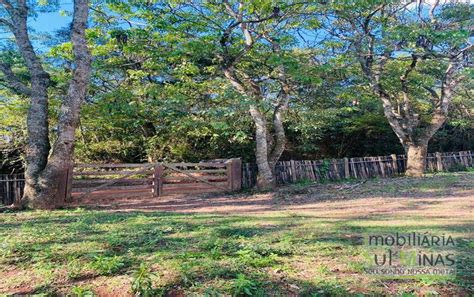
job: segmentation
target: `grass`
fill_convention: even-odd
[[[339,203],[323,201],[337,209],[354,205],[354,211],[342,212],[329,212],[317,199],[308,201],[315,194],[308,189],[304,202],[315,203],[324,210],[277,209],[260,213],[206,213],[184,214],[165,212],[116,212],[82,209],[4,213],[0,215],[0,292],[7,294],[17,293],[78,296],[121,295],[157,296],[161,295],[250,296],[285,296],[289,295],[312,296],[389,295],[409,296],[468,295],[472,290],[472,234],[473,222],[466,207],[472,206],[472,189],[473,173],[437,175],[436,179],[410,179],[376,180],[368,182],[357,189],[350,188],[354,197],[363,196],[363,200],[345,200]],[[452,235],[456,241],[457,274],[449,276],[386,277],[370,275],[365,272],[373,255],[365,243],[368,234],[392,234],[396,232],[405,233],[411,232]],[[399,194],[400,184],[411,199],[403,200],[387,197],[387,203],[402,204],[400,210],[356,213],[363,204],[372,211],[380,210],[378,205],[369,205],[367,191],[384,197],[389,194]],[[454,203],[453,197],[441,197],[438,191],[454,191],[468,191],[469,196]],[[325,187],[328,194],[338,185],[332,184]],[[286,188],[286,192],[291,194],[295,188]],[[297,185],[297,193],[301,193],[302,185]],[[278,192],[273,198],[279,202]],[[428,202],[426,194],[433,194]]]

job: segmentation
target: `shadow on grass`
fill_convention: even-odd
[[[424,207],[437,204],[437,201],[419,201],[424,199],[472,198],[474,186],[474,173],[459,173],[448,175],[439,175],[422,178],[404,178],[376,179],[364,181],[343,181],[338,183],[283,186],[273,193],[268,192],[261,195],[251,196],[244,193],[236,193],[228,195],[220,193],[194,195],[172,196],[155,198],[145,197],[147,198],[119,199],[103,201],[99,199],[82,205],[91,209],[105,209],[115,211],[161,211],[181,213],[225,213],[242,214],[246,213],[250,214],[263,211],[282,210],[289,206],[311,204],[330,201],[352,201],[376,197],[389,199],[404,198],[412,198],[413,202],[406,208]]]
[[[107,212],[81,210],[83,211],[25,212],[5,215],[1,220],[0,233],[4,239],[2,263],[29,268],[46,266],[66,270],[75,259],[87,267],[95,267],[98,257],[103,257],[103,266],[112,265],[114,257],[123,262],[121,266],[108,275],[130,275],[144,260],[151,268],[154,264],[165,265],[161,269],[178,271],[180,276],[166,286],[171,290],[191,290],[195,287],[220,279],[232,285],[240,273],[257,284],[265,291],[277,291],[283,295],[294,293],[303,296],[318,294],[322,296],[346,296],[355,283],[334,281],[334,276],[341,278],[351,278],[347,272],[335,272],[320,281],[315,281],[313,276],[304,277],[286,276],[278,280],[266,272],[281,263],[278,257],[307,257],[309,265],[316,268],[320,265],[315,256],[330,254],[329,262],[339,266],[344,258],[364,252],[364,241],[367,234],[393,234],[397,232],[409,232],[458,233],[465,234],[474,229],[474,225],[470,223],[455,225],[439,226],[429,221],[423,226],[409,225],[391,226],[384,223],[391,218],[380,214],[374,214],[368,217],[332,220],[321,219],[308,216],[292,216],[284,215],[268,218],[228,215],[186,215],[171,213],[147,212]],[[453,283],[462,290],[468,292],[474,266],[470,257],[472,243],[465,239],[457,243],[458,271]],[[101,274],[100,268],[91,274],[79,274],[72,280],[64,280],[64,284],[55,281],[36,289],[35,293],[56,291],[65,286],[69,286],[76,280],[92,279]],[[363,220],[371,221],[372,226],[359,226],[355,224]],[[233,286],[229,285],[224,291],[232,294]],[[368,287],[367,292],[377,292],[377,287]],[[443,283],[434,283],[439,287],[443,288]]]

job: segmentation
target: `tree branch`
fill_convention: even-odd
[[[400,78],[401,86],[403,97],[403,104],[404,116],[408,122],[407,128],[410,132],[418,125],[419,121],[417,117],[413,112],[409,98],[408,94],[409,92],[407,82],[408,76],[416,67],[417,63],[420,57],[414,54],[412,56],[412,61],[404,73]]]
[[[11,30],[12,29],[12,25],[11,22],[7,21],[6,19],[0,18],[0,24],[2,24],[6,26]]]
[[[10,87],[18,93],[23,94],[21,95],[30,96],[31,94],[31,89],[20,81],[11,68],[10,65],[3,63],[0,62],[0,70],[4,75]]]
[[[14,8],[10,2],[6,0],[0,0],[0,5],[1,5],[6,9],[9,14],[13,14],[12,13],[14,10]]]
[[[369,81],[369,84],[374,93],[379,97],[382,102],[384,113],[390,124],[393,130],[402,141],[406,142],[409,136],[399,121],[401,115],[396,112],[392,103],[390,95],[386,92],[381,84],[380,79],[383,70],[383,66],[390,55],[388,51],[385,51],[383,56],[379,64],[379,68],[377,72],[373,72],[374,54],[374,50],[375,36],[372,35],[370,25],[371,18],[379,11],[384,8],[384,5],[380,5],[364,19],[362,36],[354,42],[357,54],[357,58],[364,74]],[[364,54],[362,43],[364,37],[368,38],[368,53]],[[361,32],[356,30],[357,26],[352,19],[348,22],[354,29],[355,32]]]

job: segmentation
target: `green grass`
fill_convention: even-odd
[[[52,211],[27,211],[0,214],[0,273],[4,284],[0,286],[0,292],[9,293],[19,292],[56,295],[91,296],[114,292],[153,296],[177,293],[211,296],[231,295],[238,296],[286,296],[293,293],[302,296],[342,296],[362,294],[427,294],[466,293],[473,288],[469,278],[472,268],[472,223],[451,218],[447,224],[445,219],[424,218],[422,211],[417,215],[382,214],[364,219],[355,217],[339,218],[324,217],[314,214],[278,211],[261,214],[183,214],[152,212],[112,212],[80,209]],[[364,241],[367,234],[405,232],[452,234],[457,240],[458,275],[446,277],[421,276],[403,279],[372,276],[365,273],[371,254]],[[456,176],[447,174],[437,184],[427,180],[419,190],[433,191],[457,182]],[[439,213],[451,210],[441,208]]]

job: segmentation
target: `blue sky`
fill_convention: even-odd
[[[50,12],[44,12],[38,13],[37,17],[33,18],[29,17],[29,25],[35,32],[40,33],[53,33],[58,30],[64,27],[69,25],[72,20],[73,2],[69,2],[59,3],[59,7],[56,11]]]
[[[67,3],[61,3],[59,10],[52,12],[41,12],[35,17],[29,17],[28,22],[29,26],[35,34],[40,34],[44,33],[49,34],[54,34],[54,32],[69,25],[72,19],[72,13],[73,5],[72,1]],[[12,34],[7,31],[2,31],[0,34],[0,46],[3,40],[8,40],[13,38]],[[47,46],[43,45],[41,41],[33,39],[33,43],[36,49],[41,51],[47,49]],[[67,12],[65,15],[62,11]]]
[[[70,15],[64,16],[66,15],[61,15],[60,11],[54,11],[56,12],[43,13],[39,13],[35,19],[30,19],[30,25],[35,31],[42,32],[46,32],[51,33],[67,25],[71,22],[72,17]],[[61,10],[71,12],[72,8],[72,3],[67,4],[61,4]]]

